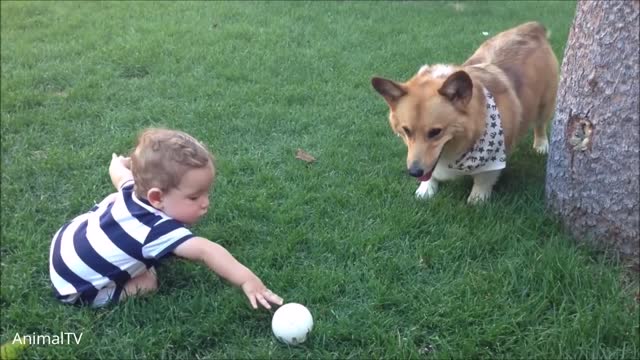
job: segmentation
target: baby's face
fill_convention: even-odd
[[[163,199],[164,206],[163,211],[171,217],[187,225],[194,225],[200,218],[206,214],[209,207],[209,194],[214,178],[214,171],[212,165],[210,164],[202,168],[190,169],[184,175],[178,187],[170,190],[164,194]]]

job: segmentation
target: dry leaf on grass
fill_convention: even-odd
[[[308,163],[311,163],[315,161],[316,159],[312,156],[304,151],[302,149],[298,148],[296,154],[296,158],[304,161]]]

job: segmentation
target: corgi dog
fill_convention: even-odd
[[[485,41],[463,65],[424,65],[409,81],[403,82],[377,77],[371,79],[373,88],[382,96],[388,105],[390,126],[397,135],[402,138],[408,149],[406,165],[409,174],[421,181],[415,195],[423,200],[436,195],[439,182],[465,175],[473,176],[473,186],[467,202],[472,204],[485,201],[490,197],[493,187],[506,164],[507,155],[513,150],[518,140],[525,135],[530,125],[534,128],[534,149],[543,155],[548,152],[547,124],[554,112],[559,76],[558,61],[548,41],[546,27],[536,22],[529,22],[500,33]]]

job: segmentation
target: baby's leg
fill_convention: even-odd
[[[141,274],[136,276],[128,281],[125,285],[119,300],[122,300],[129,297],[146,294],[154,291],[158,288],[157,275],[153,266],[146,271]]]

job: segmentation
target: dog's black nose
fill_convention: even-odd
[[[408,170],[408,172],[411,176],[416,177],[420,177],[424,174],[424,170],[416,163],[414,162],[410,167]]]

